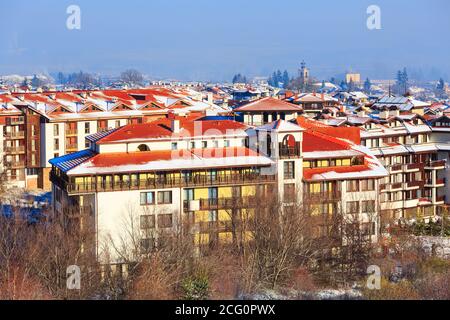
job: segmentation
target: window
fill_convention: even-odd
[[[155,216],[153,215],[141,215],[140,218],[140,228],[144,230],[154,228],[155,226]]]
[[[285,184],[284,187],[284,201],[289,203],[295,201],[295,184]]]
[[[178,149],[178,145],[177,142],[173,142],[171,145],[171,150],[177,150]]]
[[[54,140],[54,148],[55,150],[59,150],[59,139],[57,138],[55,139]]]
[[[172,227],[172,214],[159,214],[157,218],[158,220],[158,228],[168,228]]]
[[[140,241],[140,245],[141,253],[147,253],[153,249],[155,245],[155,243],[154,239],[150,238],[145,238],[147,239],[141,239]]]
[[[85,148],[90,148],[90,142],[87,140],[85,140]]]
[[[118,128],[120,127],[120,120],[116,120],[115,123],[115,127]]]
[[[202,148],[204,148],[202,149],[207,148],[207,144],[208,146],[207,141],[202,141]]]
[[[59,157],[59,153],[54,153],[54,158],[58,158]]]
[[[155,201],[154,192],[142,192],[140,195],[140,204],[143,205],[151,205],[155,204]]]
[[[31,140],[31,150],[34,151],[36,150],[36,141],[35,140]]]
[[[351,181],[347,181],[347,192],[358,192],[359,190],[359,186],[358,182],[360,181],[356,180],[349,180]]]
[[[213,148],[218,148],[219,146],[218,141],[217,140],[213,140]]]
[[[350,214],[355,214],[359,213],[359,202],[357,201],[349,201],[351,202],[347,202],[347,213]]]
[[[292,161],[288,161],[284,162],[284,179],[294,179],[295,177],[295,171],[294,162]]]
[[[224,147],[230,147],[230,140],[224,140]]]
[[[33,153],[31,156],[31,163],[33,166],[36,165],[36,155]]]
[[[53,132],[54,136],[58,136],[59,134],[59,126],[58,124],[54,124],[53,127]]]
[[[365,213],[374,213],[375,209],[375,201],[373,200],[368,200],[366,201],[362,201],[361,206],[362,212]]]
[[[90,132],[90,123],[89,122],[85,122],[85,134],[89,134]]]
[[[361,191],[371,191],[375,190],[375,181],[371,179],[367,180],[361,180]]]
[[[214,211],[209,211],[208,217],[208,221],[211,222],[217,221],[218,213],[216,210],[212,210]]]
[[[172,202],[172,191],[159,191],[158,194],[158,204],[171,204]]]
[[[195,141],[191,141],[190,144],[190,149],[195,149],[196,145]]]

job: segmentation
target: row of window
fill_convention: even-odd
[[[355,158],[334,159],[312,160],[307,161],[303,161],[303,167],[306,168],[313,168],[332,167],[343,166],[360,165],[364,163],[364,161],[363,157],[353,157]]]
[[[197,142],[195,141],[190,141],[188,145],[188,148],[191,149],[196,149],[197,147]],[[217,140],[212,140],[212,148],[219,148],[219,141]],[[178,150],[178,142],[172,142],[171,146],[171,150]],[[201,141],[201,148],[204,149],[208,148],[208,141]],[[224,147],[226,148],[231,146],[230,140],[224,140],[223,148]],[[246,145],[245,144],[244,139],[242,142],[242,146]]]
[[[351,192],[370,191],[374,191],[375,189],[375,180],[371,179],[366,179],[362,180],[351,180],[347,181],[347,192]]]
[[[157,216],[153,215],[141,215],[140,218],[140,229],[145,230],[157,228],[170,228],[174,225],[173,224],[172,214],[158,214]]]
[[[374,213],[376,210],[375,200],[365,200],[360,202],[358,201],[350,201],[346,203],[346,213],[351,214],[359,214],[360,212],[360,206],[361,208],[361,212],[364,213]]]
[[[55,136],[59,136],[60,132],[60,124],[54,124],[53,127],[53,135]],[[107,129],[107,121],[102,122],[100,120],[97,126],[99,132],[103,129]],[[86,134],[90,134],[91,132],[91,126],[89,122],[85,122],[84,125],[84,133]],[[119,128],[122,124],[120,120],[115,120],[114,125],[115,123],[115,128]],[[73,123],[74,126],[67,129],[71,130],[77,130],[77,123]],[[130,123],[130,121],[127,122]]]
[[[172,204],[172,191],[158,191],[157,194],[157,199],[155,199],[155,192],[144,192],[140,193],[140,204],[143,205],[167,204]]]

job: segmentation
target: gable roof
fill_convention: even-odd
[[[301,107],[297,105],[281,100],[270,97],[266,97],[249,103],[234,109],[235,112],[266,112],[287,111],[291,111],[296,112],[303,111]]]

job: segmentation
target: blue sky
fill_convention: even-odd
[[[240,72],[250,76],[267,75],[280,67],[294,73],[303,58],[318,78],[339,74],[351,69],[373,79],[392,78],[396,70],[405,66],[414,74],[422,73],[423,77],[450,76],[450,20],[448,16],[450,5],[449,0],[347,0],[343,1],[327,0],[304,1],[300,0],[229,0],[225,1],[205,0],[97,0],[93,1],[81,0],[16,0],[0,2],[0,40],[0,74],[26,74],[61,71],[69,72],[81,70],[112,75],[131,67],[155,77],[189,80],[229,80],[233,74]],[[81,7],[81,30],[66,29],[66,9],[71,3]],[[368,30],[366,8],[374,3],[381,8],[381,30]]]

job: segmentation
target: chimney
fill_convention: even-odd
[[[213,104],[213,93],[209,92],[208,91],[207,99],[208,103]]]
[[[180,121],[177,119],[172,119],[171,122],[171,129],[173,133],[179,133],[180,131]]]

